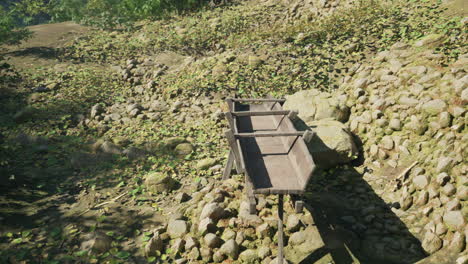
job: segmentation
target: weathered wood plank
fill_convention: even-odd
[[[292,136],[303,136],[304,134],[304,132],[267,132],[265,133],[237,133],[233,135],[237,138],[254,137],[273,137]]]
[[[236,169],[238,173],[242,173],[241,158],[240,153],[240,149],[239,149],[233,132],[230,129],[225,131],[225,135],[227,139],[232,151],[233,151],[236,167]]]
[[[256,203],[255,196],[253,192],[253,185],[247,173],[245,175],[246,193],[247,196],[249,200],[249,213],[252,214],[256,214]]]
[[[285,102],[286,100],[287,99],[283,99],[267,98],[268,99],[262,98],[229,98],[226,100],[231,100],[235,102]]]
[[[235,122],[233,116],[231,112],[226,112],[225,114],[225,118],[226,118],[230,127],[230,129],[234,131],[235,127]]]
[[[303,212],[304,202],[301,200],[296,200],[295,203],[295,212],[297,213],[301,213]]]
[[[287,115],[291,112],[288,110],[278,110],[276,111],[240,111],[232,112],[232,115],[241,117],[250,116],[260,116],[279,115]]]
[[[277,263],[283,263],[283,250],[284,246],[283,231],[283,196],[284,195],[280,194],[278,196],[278,256]]]
[[[235,159],[233,150],[231,149],[229,153],[227,161],[226,166],[223,173],[223,180],[227,180],[230,176],[231,175],[232,167],[234,163],[234,159]]]

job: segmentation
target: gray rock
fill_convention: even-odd
[[[354,81],[354,87],[358,89],[366,87],[367,83],[368,85],[369,80],[366,78],[359,78]]]
[[[294,263],[298,263],[312,252],[324,246],[325,245],[321,238],[320,234],[315,226],[310,226],[306,228],[306,229],[292,234],[289,239],[288,245],[285,249],[286,260],[287,259]]]
[[[295,214],[289,214],[286,223],[286,230],[290,232],[294,232],[298,231],[301,225],[299,216]]]
[[[186,236],[185,243],[185,250],[188,251],[189,251],[194,248],[199,246],[199,243],[197,239],[190,236],[188,236],[187,238]]]
[[[418,175],[413,179],[413,183],[415,187],[419,190],[421,190],[427,187],[429,183],[429,178],[425,175]]]
[[[468,264],[468,255],[463,255],[459,257],[456,260],[456,264]]]
[[[442,246],[442,241],[438,236],[433,233],[429,231],[425,233],[425,235],[422,242],[422,246],[425,251],[430,254],[431,254],[439,250]]]
[[[139,159],[144,157],[146,156],[146,152],[144,150],[131,146],[123,151],[124,152],[122,153],[126,155],[128,159],[133,160]]]
[[[213,221],[213,220],[207,217],[201,220],[198,226],[198,233],[202,235],[204,235],[211,232],[215,232],[216,228],[216,226]]]
[[[175,199],[178,203],[182,203],[187,201],[191,198],[187,193],[183,192],[178,192],[175,198]]]
[[[437,115],[444,111],[446,111],[447,107],[447,105],[444,100],[439,99],[435,99],[427,102],[422,106],[422,109],[429,114],[433,115]]]
[[[169,176],[167,176],[160,172],[151,172],[145,176],[145,185],[147,189],[153,192],[159,193],[162,192],[167,192],[173,190],[177,187],[177,181],[172,178]]]
[[[172,239],[183,237],[184,235],[188,233],[188,225],[186,221],[182,220],[170,220],[168,224],[167,231],[167,232]]]
[[[197,162],[196,167],[197,169],[201,169],[201,170],[210,168],[211,167],[216,164],[216,159],[210,158],[206,158]]]
[[[404,96],[400,97],[398,102],[402,105],[411,106],[415,106],[420,102],[417,99],[408,97],[407,96]]]
[[[91,109],[91,119],[93,119],[98,115],[102,113],[104,109],[103,108],[100,104],[98,104],[94,105]]]
[[[165,147],[169,148],[173,148],[177,146],[177,145],[182,143],[185,142],[185,139],[181,137],[171,137],[163,140],[162,145]]]
[[[444,172],[439,174],[438,174],[436,178],[436,182],[441,186],[443,186],[450,180],[450,176],[446,173]]]
[[[224,215],[224,209],[217,203],[209,203],[204,206],[200,215],[200,219],[210,218],[211,219],[215,221],[216,221],[223,217]]]
[[[161,239],[159,234],[160,233],[156,232],[146,245],[144,250],[145,254],[146,257],[157,256],[157,252],[156,251],[162,252],[164,244],[162,239]]]
[[[445,172],[452,168],[453,159],[449,157],[440,157],[437,164],[436,171],[439,172]]]
[[[394,130],[396,131],[400,131],[402,126],[401,123],[402,122],[398,119],[391,119],[389,123],[389,127]]]
[[[95,233],[87,235],[87,239],[81,244],[81,249],[83,250],[87,250],[87,251],[100,254],[106,252],[110,250],[112,241],[111,238],[106,235],[99,232],[95,232]]]
[[[412,116],[411,118],[411,122],[410,122],[407,124],[408,128],[415,132],[418,135],[423,135],[426,131],[428,127],[427,123],[424,122],[420,120],[415,116]]]
[[[464,251],[466,247],[466,241],[465,234],[464,234],[460,232],[455,232],[450,243],[449,248],[453,251],[457,253]]]
[[[198,260],[200,257],[200,251],[197,247],[193,247],[189,254],[188,253],[188,258],[192,260]]]
[[[134,103],[132,104],[131,104],[126,107],[126,111],[129,113],[130,113],[135,110],[138,110],[138,112],[143,108],[138,104]]]
[[[220,251],[223,254],[234,260],[235,260],[238,258],[239,252],[239,247],[235,240],[233,239],[231,239],[227,241],[221,246]]]
[[[227,241],[231,239],[235,239],[236,235],[236,232],[231,229],[227,229],[229,228],[225,229],[221,237],[223,240]],[[231,218],[234,219],[236,218]]]
[[[289,96],[286,96],[287,99],[283,107],[286,110],[293,110],[298,111],[298,115],[308,126],[311,121],[330,118],[338,121],[345,122],[349,117],[349,109],[346,105],[345,97],[333,96],[332,94],[315,90],[304,90]]]
[[[330,120],[311,121],[310,124],[311,128],[316,134],[308,144],[309,150],[318,166],[324,168],[329,168],[337,165],[338,164],[346,163],[358,157],[358,150],[350,133],[346,127],[338,121]]]
[[[450,183],[447,183],[444,187],[443,185],[442,191],[445,195],[450,196],[454,195],[456,193],[456,189],[454,185]]]
[[[466,89],[464,89],[461,94],[461,99],[464,101],[468,101],[468,88]]]
[[[187,143],[181,143],[175,147],[175,152],[179,155],[186,155],[190,154],[193,150],[194,149],[192,145],[193,144]]]
[[[223,242],[221,238],[212,233],[209,233],[205,235],[204,240],[206,245],[210,248],[217,248],[221,246]]]
[[[463,230],[466,224],[466,220],[462,212],[460,211],[447,211],[443,216],[443,220],[446,225],[450,228],[454,230]]]
[[[100,150],[105,153],[112,154],[121,154],[122,152],[122,150],[116,145],[108,141],[104,141],[100,146]]]
[[[408,210],[413,204],[413,196],[409,195],[401,197],[400,206],[401,204],[401,209],[404,211]]]
[[[280,264],[280,260],[279,262],[278,258],[274,258],[271,262],[268,263],[271,264]],[[283,263],[281,264],[288,264],[289,262],[285,259],[283,257]]]
[[[270,237],[271,233],[271,229],[267,222],[262,224],[256,227],[256,233],[259,238],[261,238]]]
[[[271,251],[269,247],[265,246],[262,246],[257,249],[257,254],[258,254],[260,259],[264,259],[269,256],[271,255]]]
[[[450,113],[446,112],[441,112],[439,115],[439,120],[438,122],[441,128],[445,128],[450,126],[451,124],[451,118],[452,120]]]
[[[223,254],[218,250],[219,251],[214,252],[213,255],[213,262],[218,263],[224,262],[223,261],[225,258]]]
[[[388,136],[384,136],[381,141],[380,143],[381,147],[387,150],[389,150],[393,149],[394,145],[394,141],[393,141],[392,137]]]
[[[372,121],[372,115],[369,111],[365,111],[359,118],[359,121],[362,123],[366,124],[370,124]]]
[[[423,190],[419,195],[418,200],[417,199],[416,204],[420,206],[424,206],[428,202],[429,198],[429,193],[427,191]]]
[[[257,215],[255,214],[251,215],[249,210],[250,206],[248,201],[242,201],[240,205],[239,212],[239,217],[245,224],[249,224],[255,226],[259,225],[263,222],[261,218]],[[236,239],[237,243],[240,244],[242,243],[238,241],[236,237]],[[240,236],[239,231],[237,235]]]
[[[464,185],[462,185],[457,188],[457,194],[456,196],[459,200],[463,201],[467,201],[468,199],[468,186]]]
[[[434,45],[442,41],[444,37],[444,35],[440,34],[428,34],[430,35],[426,35],[419,40],[414,43],[415,48],[416,47],[420,47],[425,46]]]
[[[239,259],[243,262],[241,263],[252,264],[258,263],[256,262],[260,260],[256,251],[252,249],[248,249],[244,251],[239,255]]]
[[[122,117],[120,114],[117,113],[113,113],[109,115],[109,116],[111,120],[116,121],[120,120]]]
[[[450,201],[445,204],[446,211],[454,211],[459,210],[461,209],[461,205],[459,200],[455,198],[456,199],[454,199]]]
[[[178,238],[172,242],[171,248],[170,246],[172,256],[173,255],[176,255],[183,252],[184,247],[185,243],[184,239]]]

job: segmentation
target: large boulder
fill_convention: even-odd
[[[312,155],[316,165],[322,168],[329,168],[339,164],[346,163],[358,157],[358,149],[349,130],[342,123],[332,120],[321,120],[309,122],[311,128],[316,134],[308,144],[309,150]]]
[[[298,111],[298,116],[307,124],[315,120],[318,120],[330,118],[338,121],[345,122],[349,117],[349,109],[346,105],[346,96],[333,95],[333,94],[312,89],[313,90],[308,90],[300,91],[292,95],[286,96],[286,101],[283,107],[286,110],[291,110]]]
[[[294,263],[298,263],[303,260],[313,252],[321,248],[325,245],[321,237],[319,232],[316,227],[310,226],[304,230],[294,233],[290,236],[288,245],[285,249],[286,258],[290,261]]]
[[[167,192],[173,190],[177,187],[177,181],[170,177],[160,172],[151,172],[146,176],[145,181],[145,185],[147,189],[153,192],[158,193],[166,191]]]

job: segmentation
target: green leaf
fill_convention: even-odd
[[[17,238],[11,241],[13,242],[10,243],[15,244],[19,244],[23,242],[23,239],[21,238]]]
[[[25,231],[24,230],[21,234],[23,238],[24,238],[28,237],[31,233],[31,231],[29,230]]]
[[[125,251],[121,251],[119,252],[115,255],[117,258],[126,259],[129,257],[130,257],[130,253]]]
[[[88,251],[87,250],[83,250],[81,251],[75,252],[74,255],[78,257],[82,257],[86,255],[87,255]]]

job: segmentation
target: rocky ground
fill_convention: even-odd
[[[284,108],[298,111],[297,128],[314,130],[317,136],[308,144],[315,161],[320,167],[307,187],[305,212],[296,214],[288,197],[285,203],[285,255],[289,263],[468,263],[467,242],[467,194],[466,134],[468,90],[466,37],[468,20],[459,9],[460,1],[395,3],[382,1],[358,4],[351,1],[238,1],[192,14],[154,22],[140,22],[130,31],[99,31],[69,23],[37,26],[33,39],[19,47],[9,47],[5,54],[11,67],[2,67],[0,126],[0,263],[276,263],[277,246],[277,196],[257,197],[257,215],[249,215],[242,175],[221,182],[221,175],[229,149],[221,133],[227,126],[223,116],[226,106],[223,101],[228,95],[258,97],[269,94],[287,99]]]

